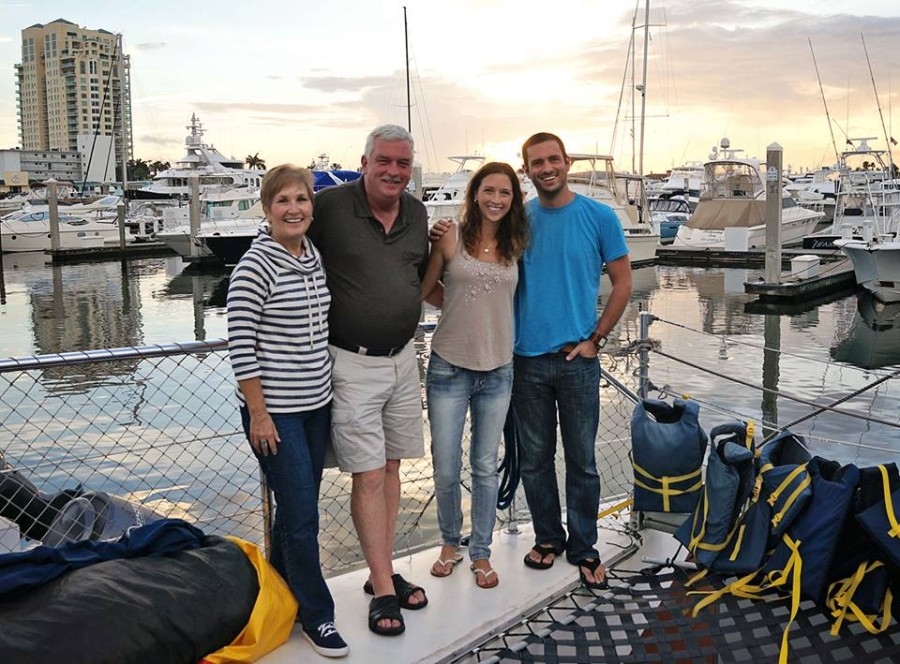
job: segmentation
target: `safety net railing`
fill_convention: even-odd
[[[265,546],[265,495],[258,465],[241,430],[233,377],[224,340],[67,353],[0,360],[0,515],[6,522],[5,534],[16,528],[25,544],[117,537],[129,526],[159,517],[186,518],[209,534],[237,536]],[[618,359],[608,354],[602,364],[608,371],[601,387],[601,423],[596,442],[604,503],[622,501],[631,490],[629,423],[634,402],[627,393],[636,391],[633,355]],[[401,464],[401,498],[396,553],[411,552],[439,543],[424,388],[429,343],[426,331],[420,330],[415,341],[422,379],[423,421],[426,444],[425,458]],[[329,575],[364,563],[350,515],[351,476],[331,467],[325,471],[320,494],[322,564]],[[498,527],[509,527],[528,518],[520,487],[510,508],[498,513]],[[469,513],[468,430],[466,426],[462,477],[464,512]],[[560,448],[557,468],[564,468]]]

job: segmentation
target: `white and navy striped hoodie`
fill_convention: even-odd
[[[229,354],[235,376],[239,381],[260,376],[267,409],[271,414],[313,410],[331,401],[331,366],[328,350],[328,313],[331,299],[319,253],[308,238],[304,238],[306,253],[297,259],[269,235],[269,225],[263,222],[261,231],[231,274],[227,299]],[[241,404],[246,403],[239,388],[236,393]]]

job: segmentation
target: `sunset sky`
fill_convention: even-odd
[[[367,0],[332,2],[158,0],[57,2],[0,0],[0,149],[17,146],[14,65],[20,61],[21,29],[62,18],[85,27],[123,33],[126,53],[131,56],[135,157],[174,161],[182,155],[187,122],[195,112],[207,131],[206,138],[225,154],[241,158],[258,152],[270,167],[287,160],[306,165],[323,151],[345,167],[357,167],[367,131],[384,121],[406,125],[406,78],[404,66],[403,2]],[[893,0],[669,0],[651,3],[644,171],[661,171],[689,160],[703,160],[723,136],[750,155],[765,157],[766,146],[776,141],[784,147],[784,163],[796,170],[834,163],[835,155],[808,41],[812,40],[838,151],[849,137],[874,136],[874,146],[886,147],[878,103],[888,132],[900,141],[900,2]],[[519,165],[518,148],[529,134],[543,130],[559,133],[571,152],[613,153],[621,170],[632,169],[630,75],[626,78],[623,106],[616,120],[635,8],[639,7],[637,25],[643,25],[643,3],[618,0],[561,0],[551,3],[498,0],[406,0],[412,88],[412,128],[419,160],[425,171],[451,171],[448,155],[475,152]],[[637,30],[636,83],[640,83],[643,30]],[[860,35],[865,39],[878,94],[877,102]]]

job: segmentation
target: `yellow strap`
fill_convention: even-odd
[[[752,492],[752,498],[751,502],[755,503],[758,501],[761,491],[763,482],[762,469],[759,474],[756,475]]]
[[[793,505],[801,494],[811,483],[811,477],[807,476],[795,489],[786,500],[781,510],[773,516],[772,521],[773,526],[777,526],[782,520],[787,512]]]
[[[700,478],[702,469],[698,468],[697,470],[690,473],[678,476],[669,476],[657,477],[647,471],[638,464],[632,461],[633,469],[641,475],[662,484],[662,488],[656,488],[648,485],[642,482],[635,477],[634,484],[639,487],[652,492],[663,496],[663,512],[669,512],[671,507],[670,502],[672,496],[690,493],[699,489],[702,485],[702,478],[697,480],[693,485],[688,488],[682,490],[670,488],[670,483],[676,483],[689,480],[695,478]]]
[[[892,498],[890,490],[890,483],[887,468],[883,465],[877,466],[882,474],[885,502],[886,513],[891,528],[887,534],[891,537],[900,537],[900,524],[898,522],[893,509]]]
[[[679,495],[692,492],[702,487],[702,481],[698,481],[693,485],[684,489],[676,489],[666,486],[668,478],[663,478],[663,487],[661,488],[652,487],[638,480],[634,480],[635,485],[657,494],[667,495]]]
[[[741,524],[738,532],[738,536],[734,547],[732,552],[729,557],[729,560],[733,562],[735,561],[740,551],[745,531],[745,525]]]
[[[791,558],[785,570],[786,575],[792,568],[793,579],[791,595],[791,603],[790,620],[784,631],[779,659],[779,664],[787,664],[789,651],[789,631],[795,619],[798,612],[800,603],[802,571],[802,558],[799,550],[800,542],[792,540],[789,536],[784,535],[783,538],[792,550]]]
[[[787,489],[796,477],[800,474],[806,471],[806,464],[803,464],[796,467],[772,492],[768,500],[770,505],[774,505],[777,500],[783,491]]]
[[[688,545],[688,549],[695,553],[698,545],[705,536],[705,527],[708,514],[709,504],[707,498],[707,489],[704,487],[701,497],[702,505],[702,518],[700,525],[699,532],[697,532],[698,521],[700,518],[701,509],[695,510],[694,515],[691,533],[697,533],[691,539]]]
[[[689,579],[684,583],[685,587],[689,587],[706,576],[709,572],[708,567],[707,569],[703,569]]]
[[[711,551],[721,551],[727,547],[738,530],[742,525],[740,520],[738,519],[732,528],[727,534],[725,538],[721,543],[715,544],[706,543],[701,541],[697,543],[696,547],[702,550]]]
[[[755,422],[749,421],[748,423],[747,421],[746,432],[745,447],[748,449],[753,449],[753,445],[755,432]]]
[[[837,636],[851,604],[856,590],[864,577],[867,566],[866,562],[862,562],[852,576],[833,583],[829,586],[826,605],[831,611],[832,616],[836,618],[831,629],[832,636]],[[851,615],[850,621],[854,620]]]
[[[630,498],[613,505],[606,509],[599,512],[597,516],[597,520],[602,519],[612,514],[623,510],[632,506],[634,500]]]
[[[758,572],[754,572],[746,576],[719,590],[710,592],[704,591],[689,591],[687,595],[707,595],[692,609],[692,616],[696,617],[701,610],[719,599],[726,594],[736,594],[735,590],[739,588],[749,586],[751,581],[757,576]],[[693,578],[688,582],[691,583],[700,578],[699,574],[697,577]]]
[[[646,478],[662,482],[663,481],[668,480],[671,482],[678,482],[690,480],[701,475],[702,468],[698,468],[698,469],[689,473],[677,476],[666,476],[658,477],[647,471],[635,462],[632,462],[633,468]]]
[[[870,634],[878,634],[886,630],[890,623],[891,615],[892,594],[889,587],[886,591],[885,597],[882,603],[880,616],[875,614],[865,614],[859,606],[852,601],[855,593],[866,574],[884,565],[881,561],[873,561],[868,563],[864,562],[860,564],[853,576],[833,583],[829,587],[826,605],[836,619],[830,633],[836,637],[845,618],[849,622],[858,621]]]

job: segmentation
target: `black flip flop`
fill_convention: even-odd
[[[428,599],[423,588],[409,582],[398,573],[394,573],[392,577],[393,586],[397,595],[400,607],[409,610],[418,610],[424,608],[428,603]],[[410,602],[410,597],[420,590],[425,598],[422,602],[414,604]],[[374,595],[374,589],[370,580],[367,580],[363,587],[364,592],[370,595]]]
[[[400,604],[396,595],[384,595],[386,596],[374,597],[370,602],[368,614],[368,625],[370,630],[376,634],[386,636],[394,636],[402,634],[405,630],[405,625],[400,608]],[[379,626],[378,621],[386,619],[399,621],[399,627],[385,627]]]
[[[532,547],[530,552],[525,556],[523,561],[526,566],[533,569],[542,570],[548,569],[552,567],[556,558],[561,552],[551,545],[541,545],[537,544]],[[540,556],[540,560],[536,561],[530,557],[531,551],[537,552]],[[545,557],[552,554],[555,558],[548,563],[542,561]]]
[[[603,581],[597,582],[592,582],[588,580],[582,567],[589,569],[593,576],[598,568],[602,565],[602,561],[598,558],[589,560],[585,559],[578,562],[579,574],[581,581],[586,588],[598,590],[605,590],[610,588],[605,573]]]

